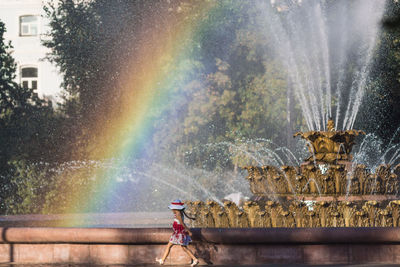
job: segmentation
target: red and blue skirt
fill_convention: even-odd
[[[181,224],[180,224],[175,221],[174,220],[173,227],[173,231],[174,231],[170,238],[169,242],[174,244],[186,246],[192,241],[191,238],[188,233]]]

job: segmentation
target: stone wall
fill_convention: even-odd
[[[219,228],[201,229],[193,229],[194,241],[190,248],[201,260],[201,264],[240,264],[284,263],[327,264],[393,263],[400,263],[400,228],[302,228],[298,229],[282,228],[273,228],[223,229]],[[19,263],[86,263],[109,264],[140,264],[153,263],[156,257],[160,256],[171,233],[171,229],[163,228],[131,229],[112,228],[0,228],[1,232],[0,257],[0,263],[14,262]],[[171,264],[189,263],[189,259],[178,246],[172,248],[171,254],[166,263]]]

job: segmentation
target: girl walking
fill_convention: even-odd
[[[185,212],[185,208],[186,208],[184,204],[181,200],[177,199],[171,203],[168,207],[174,214],[173,231],[174,231],[170,238],[169,242],[167,246],[161,259],[156,258],[156,261],[161,265],[163,265],[170,252],[171,247],[174,245],[180,245],[184,252],[188,254],[192,258],[192,263],[190,266],[194,266],[199,263],[198,259],[197,259],[187,246],[191,240],[192,233],[189,228],[185,225],[184,220],[185,216],[192,220]]]

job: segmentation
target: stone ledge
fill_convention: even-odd
[[[363,228],[357,228],[350,227],[346,228],[196,228],[192,229],[194,234],[193,240],[199,242],[222,244],[277,244],[281,243],[302,244],[367,243],[400,243],[400,228],[369,227]],[[0,229],[1,234],[0,243],[23,243],[27,244],[42,243],[57,243],[110,244],[165,244],[168,240],[171,233],[171,228],[53,228],[39,227],[35,228],[23,227],[5,227]]]
[[[210,243],[233,244],[283,244],[287,243],[294,244],[316,244],[357,243],[400,243],[400,228],[367,227],[363,228],[344,227],[342,228],[321,228],[233,228],[229,229],[225,228],[214,228],[198,229],[195,236]]]
[[[89,244],[164,244],[167,242],[172,231],[168,228],[94,228],[75,228],[31,227],[21,227],[11,228],[5,227],[0,229],[1,234],[0,243],[23,243],[27,244],[42,243],[70,243],[74,244],[78,243]]]
[[[272,263],[291,264],[361,264],[370,263],[387,264],[400,263],[400,228],[274,228],[260,229],[254,228],[232,229],[210,228],[208,229],[193,229],[194,235],[194,241],[189,247],[201,260],[202,264],[268,264]],[[0,255],[0,263],[8,262],[23,263],[68,263],[91,264],[145,264],[154,263],[155,257],[162,255],[163,251],[171,233],[171,229],[167,228],[140,229],[114,228],[0,228],[1,232]],[[190,262],[189,258],[178,246],[174,246],[166,264],[186,264]]]

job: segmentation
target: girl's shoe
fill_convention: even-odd
[[[194,260],[190,266],[192,267],[196,266],[199,262],[197,258],[196,260]]]
[[[162,259],[160,259],[156,258],[156,262],[157,262],[161,265],[165,264],[164,263],[164,260]]]

